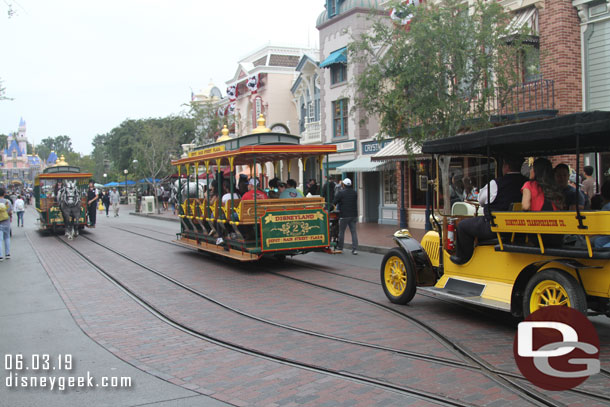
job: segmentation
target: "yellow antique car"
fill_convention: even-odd
[[[464,264],[454,264],[451,259],[455,227],[467,217],[482,215],[477,207],[461,202],[451,204],[450,199],[454,194],[455,174],[470,169],[479,170],[468,182],[484,185],[496,176],[497,161],[510,154],[532,157],[549,157],[567,154],[576,155],[576,173],[580,172],[581,154],[610,151],[610,112],[583,112],[550,119],[504,126],[424,143],[422,151],[433,156],[431,170],[439,174],[427,183],[434,192],[433,205],[435,229],[427,232],[420,244],[405,230],[396,232],[394,239],[398,246],[384,257],[380,270],[383,289],[392,303],[406,304],[414,297],[417,288],[454,299],[510,312],[517,317],[525,317],[544,306],[557,305],[569,306],[589,315],[604,314],[610,317],[610,248],[595,248],[592,242],[598,235],[610,235],[610,211],[581,209],[578,204],[573,211],[523,212],[517,202],[510,211],[491,212],[491,229],[496,239],[477,242],[472,258]],[[561,243],[553,246],[545,244],[544,236],[558,236]],[[456,166],[456,162],[465,163],[462,167]]]

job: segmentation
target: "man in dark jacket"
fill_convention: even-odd
[[[507,211],[513,202],[521,202],[521,189],[523,185],[527,180],[520,172],[523,160],[520,156],[516,158],[505,158],[504,163],[502,168],[503,176],[493,180],[489,184],[482,188],[479,194],[479,202],[483,207],[483,211],[484,215],[463,220],[458,224],[457,231],[457,253],[449,258],[454,264],[463,264],[467,262],[471,259],[474,249],[474,242],[476,237],[480,240],[493,239],[497,235],[491,231],[491,221],[492,211]]]
[[[352,238],[352,254],[357,255],[357,249],[358,243],[357,232],[358,210],[357,193],[353,188],[351,180],[348,178],[344,178],[343,183],[345,189],[339,192],[335,197],[332,203],[340,207],[339,231],[338,250],[343,250],[345,229],[349,226]]]

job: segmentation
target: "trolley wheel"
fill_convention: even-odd
[[[384,257],[381,266],[380,273],[381,281],[385,294],[392,303],[401,304],[406,304],[412,300],[416,292],[416,276],[411,264],[407,259],[405,253],[400,248],[392,248]]]
[[[587,309],[587,304],[586,295],[583,288],[575,278],[564,270],[556,269],[546,269],[537,273],[531,278],[526,286],[523,304],[523,310],[524,318],[543,307],[550,306],[565,306],[573,308],[581,312],[586,315]]]
[[[287,257],[285,254],[274,254],[273,256],[277,261],[281,262],[285,262],[285,261]]]

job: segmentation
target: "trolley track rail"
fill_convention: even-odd
[[[512,372],[496,368],[485,361],[463,346],[455,343],[434,328],[417,318],[397,310],[387,305],[350,293],[273,271],[262,270],[279,277],[290,279],[301,283],[347,296],[380,308],[411,322],[432,336],[446,347],[454,350],[466,360],[470,362],[468,368],[478,370],[502,387],[522,396],[537,405],[556,406],[561,404],[542,393],[518,382],[527,380],[522,376]],[[371,284],[380,285],[366,279],[348,276],[338,273],[332,272],[306,264],[301,261],[295,261],[299,266],[326,273]],[[605,402],[610,402],[610,396],[579,389],[571,389],[570,392]],[[177,244],[118,227],[112,228],[140,236],[166,244],[182,248]],[[610,371],[602,369],[601,374],[610,378]],[[437,300],[437,297],[424,293],[417,293]],[[454,302],[443,300],[453,304]]]
[[[440,405],[465,407],[474,405],[453,398],[436,394],[406,386],[390,383],[386,381],[344,371],[334,369],[299,361],[250,348],[243,345],[222,339],[191,328],[168,315],[135,292],[109,273],[101,266],[87,257],[84,253],[56,235],[56,238],[73,251],[84,261],[138,304],[165,323],[183,332],[205,341],[251,356],[293,367],[352,381],[353,382],[374,387],[434,403]],[[139,264],[144,268],[152,272],[147,266]],[[91,239],[85,238],[95,243],[99,244]],[[193,293],[197,290],[188,289]],[[135,263],[139,262],[129,259]],[[176,281],[174,283],[182,284]]]

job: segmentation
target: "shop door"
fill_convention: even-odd
[[[363,175],[363,190],[362,192],[364,196],[364,222],[374,223],[378,223],[379,215],[380,193],[381,180],[380,179],[380,172],[365,172]]]

